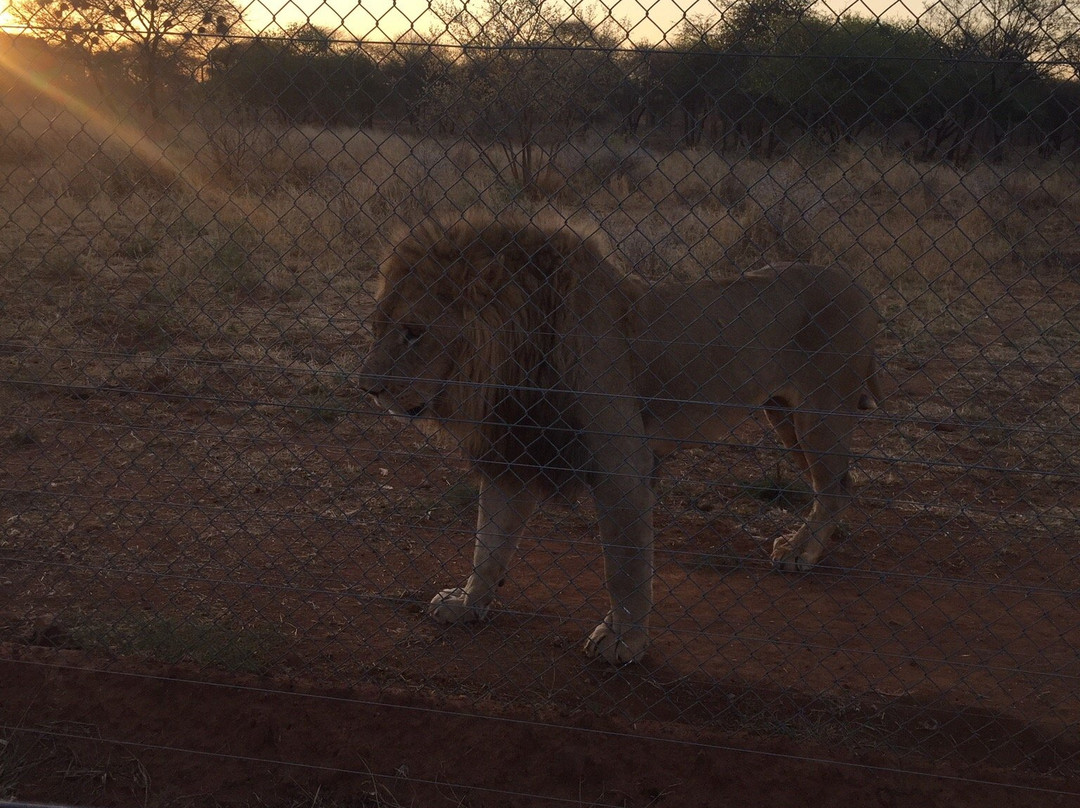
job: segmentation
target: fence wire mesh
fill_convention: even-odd
[[[645,738],[784,739],[789,758],[849,761],[870,752],[899,772],[943,762],[973,778],[1076,794],[1080,775],[1080,528],[1080,11],[1058,0],[943,0],[834,6],[802,0],[568,4],[546,0],[266,4],[208,0],[11,0],[0,24],[0,663],[228,681],[228,676],[420,693],[503,722],[511,706],[549,727],[555,716],[592,716]],[[30,706],[1,714],[0,797],[31,797],[35,755],[13,756],[19,732],[62,738],[73,730],[35,722]],[[555,773],[550,780],[505,781],[469,799],[571,799]],[[374,805],[411,777],[407,770],[369,771]],[[603,782],[577,804],[638,804]],[[648,804],[691,805],[676,788]],[[10,676],[10,709],[26,695]]]

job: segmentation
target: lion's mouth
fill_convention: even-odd
[[[421,417],[427,407],[427,402],[422,402],[410,408],[404,408],[396,401],[391,397],[382,393],[369,393],[369,397],[374,404],[379,407],[388,411],[393,415],[413,419]]]

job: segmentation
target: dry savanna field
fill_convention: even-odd
[[[764,772],[772,754],[809,788],[861,804],[1068,804],[1080,787],[1080,624],[1076,594],[1080,501],[1080,186],[1076,161],[1015,158],[966,166],[921,162],[885,144],[795,145],[779,158],[676,149],[587,135],[546,151],[535,183],[519,188],[502,149],[377,129],[306,129],[253,118],[122,121],[65,107],[0,105],[0,624],[1,794],[104,804],[198,804],[197,793],[231,804],[257,804],[240,760],[261,761],[264,804],[534,804],[520,794],[542,794],[579,804],[691,805],[751,791],[776,806],[783,786]],[[838,263],[871,290],[884,324],[879,348],[885,397],[857,432],[857,496],[841,538],[814,573],[788,577],[770,569],[770,540],[797,524],[806,489],[773,438],[756,419],[739,428],[727,444],[684,451],[665,464],[660,484],[655,641],[646,663],[614,672],[583,660],[579,644],[605,607],[591,503],[553,503],[533,519],[495,619],[479,628],[443,628],[425,619],[422,604],[466,575],[476,492],[460,460],[373,409],[355,387],[377,263],[393,225],[478,206],[587,214],[610,236],[620,262],[649,278],[733,274],[772,259]],[[485,715],[498,762],[482,774],[441,723]],[[550,743],[565,727],[604,733],[604,741],[558,741],[566,756],[542,777],[511,750]],[[154,682],[176,679],[237,685],[170,701]],[[348,715],[369,703],[413,709],[391,722]],[[701,754],[712,754],[728,775],[693,768]],[[629,749],[651,750],[635,775],[625,765]],[[297,692],[343,701],[277,704]],[[93,745],[95,738],[128,744],[109,757]],[[55,686],[48,697],[30,683],[43,672]],[[206,726],[186,721],[205,706]],[[841,773],[812,761],[844,761]]]

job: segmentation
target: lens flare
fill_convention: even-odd
[[[88,132],[103,141],[118,137],[132,152],[150,168],[168,175],[170,179],[188,180],[185,170],[166,146],[161,144],[145,129],[122,119],[108,109],[104,103],[92,104],[78,97],[61,85],[54,70],[47,70],[33,63],[37,60],[20,58],[16,38],[0,31],[0,75],[6,75],[17,83],[59,104],[83,124]]]

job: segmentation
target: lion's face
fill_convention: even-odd
[[[374,342],[361,370],[362,384],[379,405],[395,414],[413,419],[440,418],[439,402],[449,380],[455,378],[463,330],[463,319],[455,307],[432,289],[426,288],[415,276],[384,270],[382,286],[376,296],[376,310],[370,321]]]

